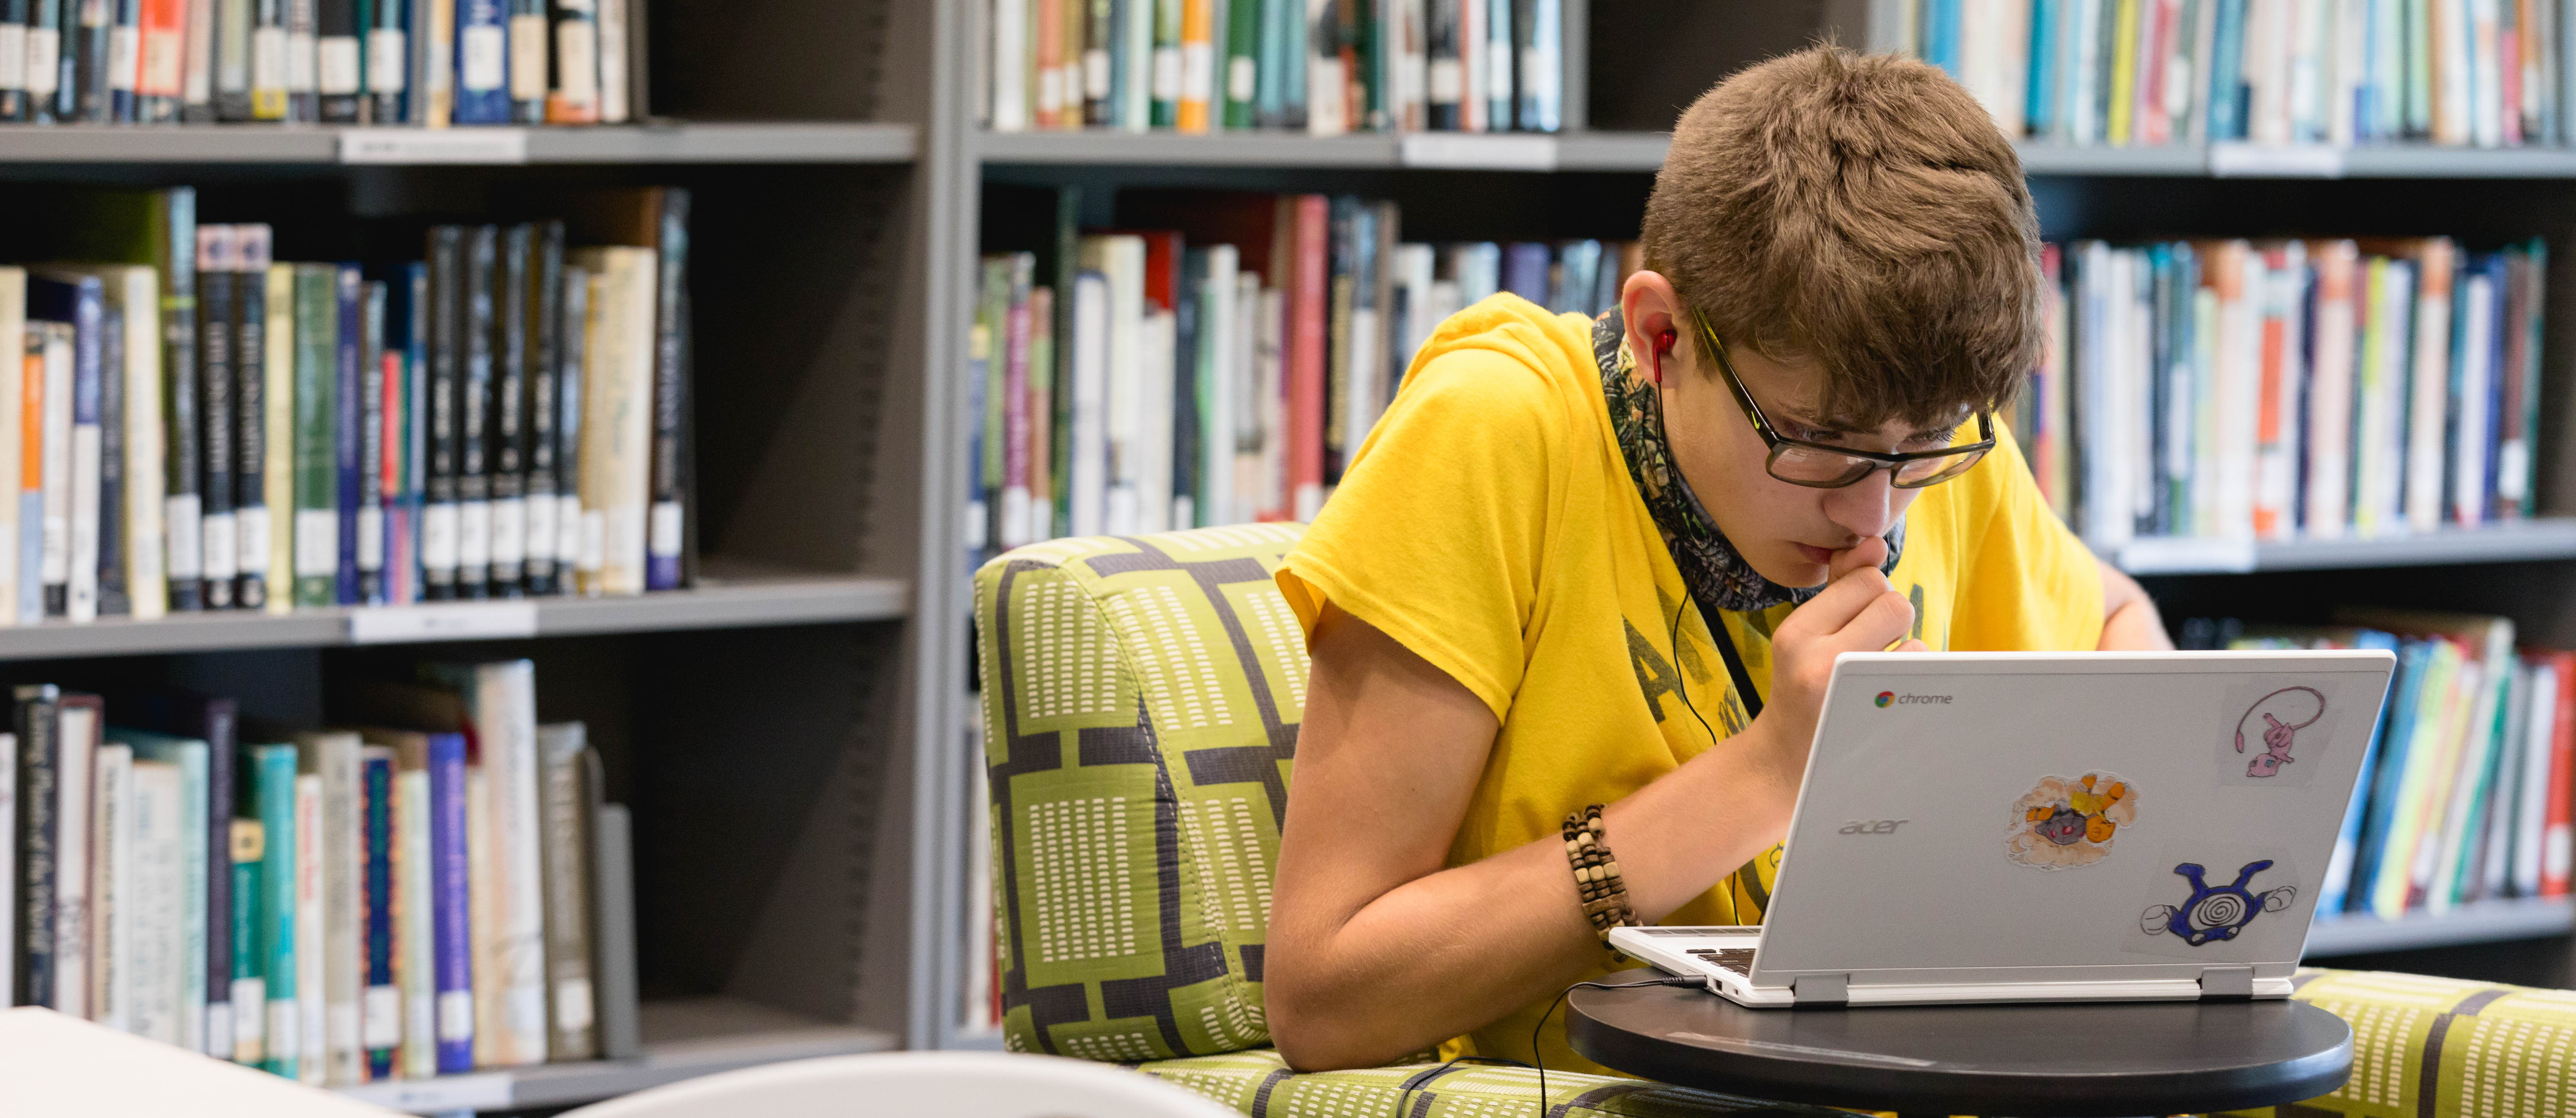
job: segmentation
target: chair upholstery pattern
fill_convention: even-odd
[[[1141,1071],[1192,1090],[1255,1118],[1605,1118],[1851,1118],[1849,1111],[1757,1101],[1627,1078],[1566,1072],[1547,1072],[1542,1094],[1538,1072],[1521,1067],[1426,1062],[1351,1071],[1300,1074],[1290,1071],[1276,1051],[1267,1048],[1224,1055],[1185,1058],[1134,1065]]]
[[[1203,529],[1132,538],[1079,537],[1020,548],[988,562],[975,577],[982,728],[989,779],[1005,1043],[1010,1049],[1125,1062],[1226,1053],[1268,1043],[1260,981],[1271,884],[1308,667],[1303,631],[1271,577],[1301,529],[1280,524]]]
[[[2237,1114],[2267,1118],[2502,1118],[2576,1113],[2576,993],[2396,973],[2302,969],[2295,977],[2296,997],[2342,1016],[2353,1030],[2354,1063],[2350,1080],[2339,1090],[2316,1099]]]

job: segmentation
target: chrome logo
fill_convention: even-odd
[[[1882,691],[1875,698],[1875,705],[1881,708],[1888,707],[1895,699],[1894,692]]]

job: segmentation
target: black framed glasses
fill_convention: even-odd
[[[1777,480],[1811,488],[1840,488],[1855,484],[1882,468],[1890,472],[1892,486],[1906,490],[1927,487],[1958,477],[1972,467],[1996,445],[1990,412],[1977,413],[1979,442],[1920,452],[1876,452],[1839,447],[1781,436],[1768,421],[1729,361],[1725,345],[1699,311],[1691,312],[1704,346],[1714,357],[1724,380],[1749,422],[1768,447],[1767,472]]]

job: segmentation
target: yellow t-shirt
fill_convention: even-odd
[[[1325,600],[1382,630],[1468,688],[1489,706],[1501,725],[1447,862],[1462,865],[1558,832],[1561,818],[1588,803],[1619,801],[1747,724],[1744,706],[1620,453],[1606,408],[1587,321],[1500,294],[1447,319],[1420,350],[1391,406],[1356,453],[1338,490],[1288,557],[1276,580],[1311,635]],[[1935,650],[2081,650],[2097,645],[2102,593],[2094,560],[2045,506],[2018,451],[2008,438],[1965,476],[1923,491],[1908,511],[1903,550],[1890,581],[1916,604],[1916,634]],[[1673,924],[1758,923],[1780,855],[1778,846],[1664,919]],[[1443,1047],[1445,1052],[1527,1060],[1541,1001]],[[1756,687],[1769,690],[1771,632],[1790,606],[1722,617]],[[1565,1047],[1561,1018],[1551,1018],[1542,1043],[1547,1067],[1600,1070]]]

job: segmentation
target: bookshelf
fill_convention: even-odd
[[[1431,239],[1530,236],[1629,237],[1678,108],[1728,71],[1826,35],[1882,51],[1898,46],[1904,0],[1811,0],[1786,5],[1737,0],[1678,6],[1635,0],[1567,0],[1566,130],[1550,135],[1354,135],[1326,138],[1278,133],[987,132],[973,122],[984,4],[959,5],[944,67],[960,134],[924,136],[925,159],[950,163],[956,183],[1080,183],[1086,204],[1125,185],[1352,192],[1401,201],[1410,238],[1418,214]],[[2202,230],[2252,236],[2313,226],[2360,228],[2394,210],[2394,231],[2429,226],[2477,237],[2546,236],[2560,264],[2551,281],[2543,415],[2565,414],[2576,316],[2566,262],[2576,245],[2563,185],[2576,179],[2576,148],[2479,149],[2396,144],[2327,151],[2199,144],[2146,147],[2072,147],[2034,140],[2018,145],[2050,240]],[[2155,541],[2106,557],[2146,579],[2172,617],[2326,609],[2338,600],[2510,614],[2531,641],[2576,645],[2576,457],[2545,440],[2538,469],[2542,516],[2529,522],[2392,537],[2231,545]],[[959,624],[920,636],[937,669],[918,698],[929,753],[951,758],[940,781],[935,895],[934,1044],[994,1048],[999,1038],[963,1031],[955,1021],[964,972],[966,806],[976,755],[966,669],[971,632]],[[2318,923],[2309,954],[2338,955],[2564,935],[2576,928],[2576,904],[2553,900],[2486,902],[2390,921],[2351,916]],[[933,298],[932,393],[956,402],[975,301],[976,213],[970,205],[947,214],[946,235],[959,251]],[[954,540],[967,433],[962,416],[930,433],[923,532]],[[925,563],[917,596],[927,617],[959,617],[969,597],[967,572],[943,555]],[[1603,231],[1595,207],[1630,223],[1623,232]]]
[[[636,126],[426,129],[313,126],[0,126],[0,163],[271,164],[583,164],[907,163],[916,155],[918,132],[910,124],[866,122],[664,122]]]

